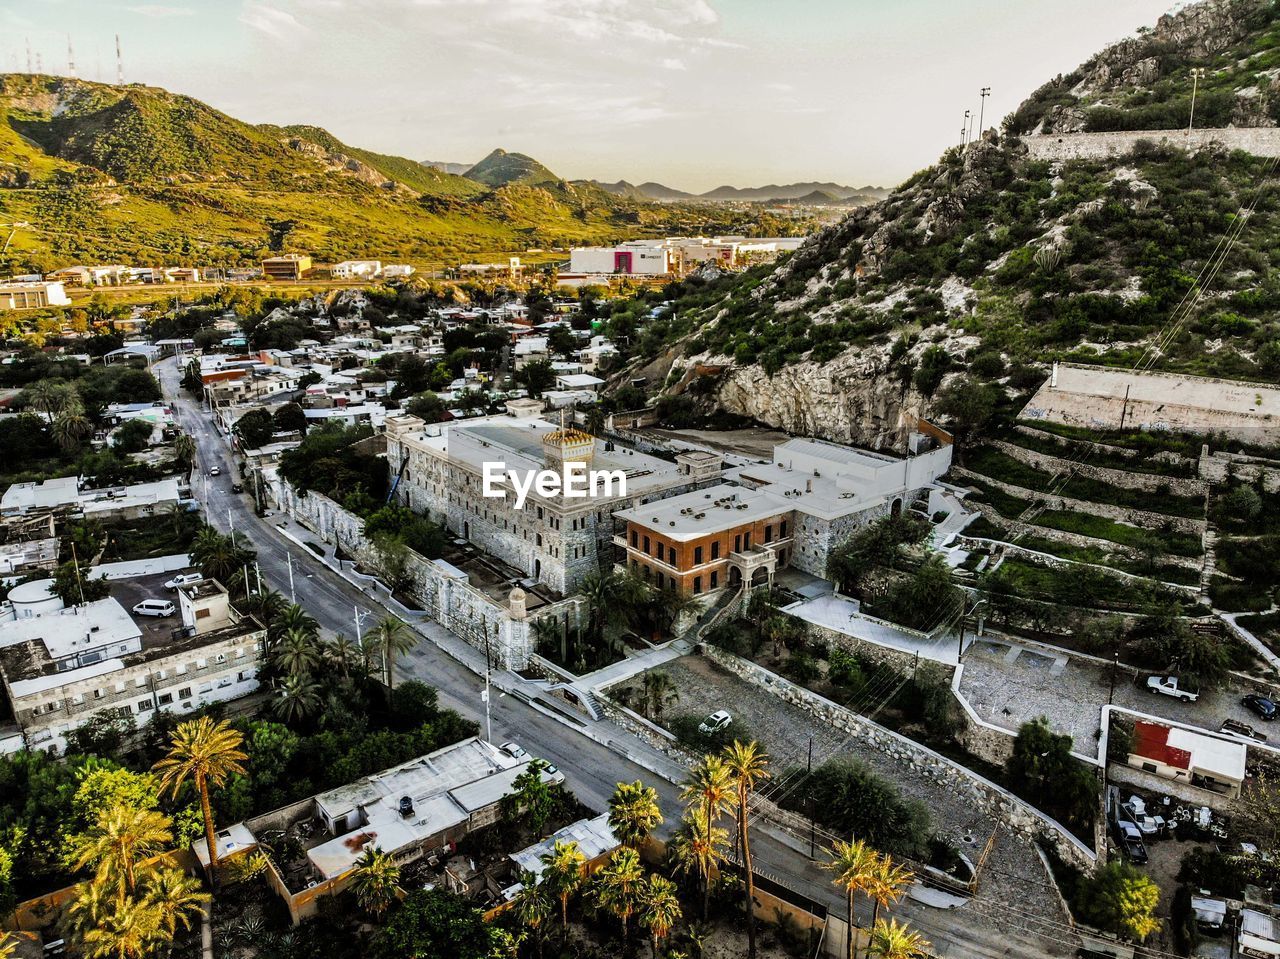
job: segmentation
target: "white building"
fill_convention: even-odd
[[[16,516],[43,509],[62,509],[100,520],[134,519],[163,514],[175,505],[192,503],[180,478],[172,477],[152,482],[102,489],[82,489],[78,477],[61,477],[38,482],[12,484],[0,498],[0,516]]]
[[[55,281],[51,282],[18,282],[0,283],[0,311],[34,309],[70,305],[71,301],[65,291],[64,283]]]
[[[382,276],[388,278],[405,278],[413,275],[416,271],[413,266],[405,264],[386,264],[382,270]]]
[[[358,278],[373,278],[382,274],[383,269],[381,261],[375,260],[349,260],[335,264],[331,269],[331,275],[335,278],[343,279]]]
[[[207,581],[178,592],[183,626],[178,630],[150,623],[146,632],[114,598],[0,624],[0,674],[18,724],[30,748],[66,748],[66,733],[103,712],[130,716],[143,723],[157,710],[185,712],[255,691],[264,630],[254,619],[241,616],[230,604],[226,591],[217,582]]]
[[[570,274],[622,275],[633,276],[661,276],[676,272],[675,256],[665,241],[653,241],[643,240],[626,242],[617,246],[574,248],[570,249]]]

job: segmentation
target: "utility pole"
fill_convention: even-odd
[[[972,130],[973,128],[973,121],[974,119],[970,112],[969,118],[968,129],[967,142],[973,142]]]
[[[291,602],[296,605],[296,597],[292,564],[291,556],[291,552],[287,551],[286,556],[289,578],[289,582]]]
[[[485,685],[481,695],[485,710],[486,736],[486,742],[492,743],[492,733],[490,703],[491,698],[490,693],[490,668],[486,664],[485,677]]]
[[[116,82],[118,86],[124,86],[124,75],[120,39],[118,34],[115,34],[115,44],[117,64],[117,69]]]
[[[1205,69],[1200,67],[1190,69],[1191,77],[1193,81],[1193,87],[1190,110],[1190,115],[1188,127],[1188,138],[1193,128],[1195,104],[1198,87],[1198,81],[1205,77]]]
[[[75,78],[76,76],[76,69],[72,44],[72,43],[69,33],[67,38],[68,48],[68,71],[70,77]]]
[[[806,782],[806,804],[809,809],[809,816],[811,828],[810,843],[810,860],[816,859],[816,825],[813,814],[812,805],[812,790],[811,783]],[[806,779],[812,776],[813,738],[811,734],[809,738]],[[849,934],[852,935],[852,929]]]
[[[964,113],[964,120],[962,124],[962,147],[967,147],[969,140],[969,131],[971,127],[972,117],[971,110],[966,109]]]
[[[985,112],[985,99],[990,95],[991,87],[982,87],[980,92],[979,138],[981,138],[985,130],[983,123]]]

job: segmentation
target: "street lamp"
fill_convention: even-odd
[[[1199,80],[1204,78],[1206,72],[1204,68],[1197,67],[1191,69],[1190,73],[1193,81],[1193,87],[1188,128],[1188,137],[1193,127],[1195,103]]]
[[[966,109],[964,113],[964,119],[962,125],[962,136],[961,143],[962,149],[968,144],[968,131],[971,125],[971,110]]]
[[[990,95],[991,87],[982,87],[980,90],[980,102],[979,131],[979,138],[983,135],[984,131],[985,99]]]

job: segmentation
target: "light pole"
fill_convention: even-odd
[[[981,138],[985,130],[983,123],[985,112],[985,99],[990,95],[991,87],[982,87],[980,90],[980,105],[979,128],[979,137]]]
[[[1193,83],[1193,87],[1188,128],[1188,138],[1193,128],[1195,103],[1198,87],[1198,81],[1205,76],[1205,68],[1192,68],[1190,72]]]
[[[971,110],[966,109],[964,113],[964,120],[962,124],[962,148],[966,147],[968,142],[968,131],[971,126]]]

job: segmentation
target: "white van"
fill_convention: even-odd
[[[138,615],[163,617],[173,615],[177,609],[171,601],[156,599],[148,599],[134,606],[131,610]]]

